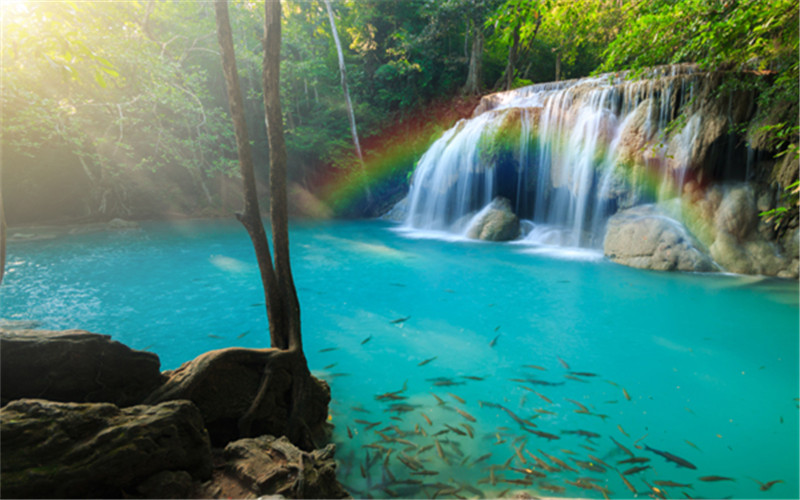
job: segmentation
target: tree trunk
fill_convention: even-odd
[[[229,104],[233,122],[243,186],[244,210],[236,214],[239,221],[243,224],[249,235],[255,251],[264,290],[271,345],[284,350],[289,345],[286,341],[286,321],[280,293],[277,287],[277,282],[267,238],[259,211],[253,162],[245,119],[242,96],[239,83],[235,56],[226,0],[215,0],[216,21]]]
[[[560,81],[561,73],[561,54],[560,50],[557,50],[556,53],[555,58],[556,56],[555,63],[555,80],[556,82]]]
[[[479,94],[482,84],[482,60],[484,40],[483,31],[478,23],[471,22],[471,28],[473,32],[473,36],[469,62],[467,79],[462,93],[469,95],[474,95]]]
[[[4,274],[6,258],[6,225],[5,210],[2,195],[2,169],[0,166],[0,284],[2,284]]]
[[[512,90],[516,68],[515,68],[518,55],[521,23],[517,23],[514,28],[512,38],[512,44],[509,50],[508,60],[505,74],[506,78],[504,90]]]
[[[286,325],[279,345],[273,346],[282,349],[302,350],[299,304],[290,266],[287,204],[286,167],[287,156],[283,129],[281,108],[279,95],[281,32],[281,5],[279,0],[266,0],[263,45],[263,68],[262,79],[270,164],[270,211],[275,259],[275,272],[278,288],[281,292]]]
[[[344,63],[343,53],[336,26],[332,8],[329,0],[324,0],[327,10],[331,27],[332,33],[337,50],[340,71],[341,83],[345,97],[345,101],[348,113],[353,141],[362,171],[366,195],[369,203],[372,204],[373,200],[372,194],[369,185],[369,181],[364,163],[356,126],[352,104],[347,83],[345,61]]]

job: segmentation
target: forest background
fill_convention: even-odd
[[[757,128],[746,135],[768,149],[796,155],[798,140],[798,7],[795,0],[348,0],[330,2],[342,44],[353,113],[364,152],[362,164],[354,146],[330,20],[323,0],[283,0],[281,91],[292,207],[308,215],[374,216],[388,209],[404,192],[414,165],[429,144],[458,119],[469,115],[482,94],[536,83],[628,70],[634,79],[638,70],[656,65],[691,62],[706,70],[728,72],[727,86],[747,86],[759,93]],[[9,225],[51,222],[227,215],[241,206],[235,140],[228,112],[212,3],[156,1],[60,2],[8,1],[2,5],[2,200]],[[263,10],[257,2],[231,1],[230,10],[240,78],[259,182],[267,184],[268,150],[262,102],[261,74]],[[364,197],[366,179],[374,196]]]

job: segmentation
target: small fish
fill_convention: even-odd
[[[646,457],[632,457],[627,459],[616,462],[619,464],[640,463],[646,463],[650,461],[650,459]]]
[[[463,382],[457,382],[450,380],[442,380],[440,381],[434,382],[434,386],[442,387],[446,386],[450,386],[465,385],[465,383]]]
[[[346,426],[347,434],[349,439],[353,439],[353,434],[349,426]]]
[[[533,484],[533,481],[529,479],[500,479],[501,482],[504,482],[510,484],[529,486]]]
[[[426,359],[419,363],[418,364],[417,366],[423,366],[437,359],[437,356],[434,356],[434,357]]]
[[[705,482],[729,481],[735,481],[735,479],[727,477],[714,475],[710,475],[712,476],[707,476],[699,477],[698,479]]]
[[[405,317],[401,317],[390,321],[391,324],[400,324],[405,322],[411,318],[411,316],[407,316]]]
[[[674,462],[677,466],[692,469],[696,469],[696,466],[684,459],[668,452],[656,450],[644,445],[645,450],[650,451],[659,455],[663,457],[668,461]]]
[[[454,399],[463,404],[465,404],[465,400],[462,398],[452,393],[448,393],[450,392],[446,393]]]
[[[594,377],[598,376],[597,374],[589,372],[580,372],[570,371],[569,373],[572,375],[584,377]]]
[[[679,483],[669,480],[655,480],[654,483],[659,486],[666,487],[685,488],[689,488],[693,489],[691,484],[685,484]]]
[[[251,331],[252,330],[248,330],[240,334],[235,338],[240,339],[244,337],[250,333]]]
[[[474,429],[468,424],[464,423],[460,423],[461,426],[464,427],[468,434],[470,438],[474,438]]]
[[[439,473],[438,471],[430,470],[422,470],[420,471],[414,471],[410,473],[411,475],[428,476],[438,475]]]
[[[494,332],[500,331],[499,330],[501,327],[501,325],[497,325],[499,326],[495,327]]]
[[[572,458],[571,460],[577,464],[580,467],[587,470],[595,472],[605,472],[606,469],[601,466],[590,461],[585,461],[579,460]]]
[[[557,359],[562,366],[566,369],[569,370],[570,368],[569,364],[567,364],[564,360],[557,356]]]
[[[548,491],[559,494],[563,494],[566,490],[564,487],[547,483],[541,482],[538,486],[542,489]]]
[[[557,415],[557,413],[547,410],[538,408],[533,410],[536,411],[534,412],[541,414]]]
[[[639,466],[633,467],[627,470],[622,472],[623,475],[629,475],[644,471],[645,470],[650,468],[652,467],[648,465],[646,466]]]
[[[494,339],[490,342],[489,347],[492,348],[496,345],[499,338],[501,334],[498,334],[498,335],[494,337]]]
[[[601,437],[600,434],[580,429],[578,430],[562,430],[561,433],[564,434],[572,434],[584,437],[588,439],[592,439]]]
[[[566,479],[565,478],[564,482],[571,485],[584,489],[594,489],[594,485],[578,480],[580,481],[574,481]]]
[[[336,351],[334,350],[338,350],[338,347],[327,347],[329,348],[324,348],[319,350],[318,352],[322,353]]]
[[[563,469],[568,470],[573,472],[577,472],[577,470],[573,468],[558,458],[548,454],[544,452],[540,449],[536,450],[544,456],[553,463],[557,465]]]
[[[371,335],[368,336],[368,337],[361,341],[361,345],[363,345],[370,341],[371,340],[373,336]]]
[[[421,413],[421,414],[425,420],[428,424],[430,426],[434,425],[433,424],[432,421],[425,413]]]
[[[583,383],[589,383],[589,382],[578,377],[570,375],[564,375],[564,378],[575,381]]]
[[[589,453],[589,458],[590,458],[596,462],[601,464],[608,468],[614,468],[612,467],[601,459],[597,457],[590,454]]]
[[[474,417],[468,413],[458,408],[454,408],[456,412],[457,412],[463,417],[469,421],[471,422],[475,422],[477,421],[475,417]]]
[[[535,477],[540,478],[546,477],[546,474],[542,473],[530,468],[523,468],[509,467],[508,469],[512,471],[518,472],[526,475]]]
[[[438,405],[444,405],[446,404],[444,400],[443,400],[435,394],[433,393],[430,394],[437,400]]]
[[[525,430],[542,438],[544,438],[548,440],[547,441],[560,439],[560,437],[556,435],[544,432],[526,428],[524,428]]]
[[[630,437],[624,430],[621,426],[621,425],[618,424],[617,427],[620,432],[627,437]]]
[[[590,413],[590,412],[587,407],[580,403],[574,400],[569,399],[565,398],[565,400],[572,403],[576,405],[580,408],[582,412],[586,413]]]
[[[338,363],[335,363],[328,365],[323,368],[324,370],[328,370],[333,368],[338,365]]]
[[[626,400],[631,401],[631,397],[630,396],[625,388],[622,388],[624,396],[625,396]]]
[[[463,430],[462,432],[461,430],[451,426],[448,424],[444,424],[446,428],[453,432],[457,434],[457,435],[466,436],[466,434]]]
[[[473,376],[467,375],[463,375],[460,377],[467,379],[477,381],[482,381],[486,379],[483,377]]]
[[[760,485],[760,490],[762,491],[766,491],[776,484],[785,482],[782,480],[775,480],[764,483],[752,478],[749,479],[751,479]]]
[[[579,446],[589,451],[596,451],[596,449],[587,445],[583,444],[580,444]]]
[[[211,334],[206,335],[210,338],[215,339],[224,339],[224,337],[218,335],[212,334]]]
[[[570,455],[574,455],[577,454],[573,451],[568,449],[560,449],[560,451],[566,454]]]
[[[522,365],[527,368],[535,369],[543,371],[547,371],[547,369],[541,366],[537,365],[525,364],[527,365]]]
[[[552,400],[541,394],[536,391],[533,391],[535,394],[548,403],[552,404]]]
[[[475,465],[488,459],[492,456],[492,453],[488,453],[479,457],[474,461],[473,461],[472,465]]]
[[[446,461],[446,456],[442,447],[440,443],[437,439],[434,439],[434,441],[436,449],[438,455],[441,459]]]

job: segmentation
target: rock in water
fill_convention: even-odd
[[[491,241],[507,241],[512,240],[518,237],[520,233],[520,221],[516,214],[513,213],[510,200],[503,197],[496,197],[470,221],[466,234],[469,238],[486,240]]]
[[[159,482],[151,478],[166,471],[183,471],[198,481],[211,477],[212,464],[209,440],[200,413],[190,401],[173,401],[154,406],[135,406],[122,409],[108,403],[64,403],[33,399],[22,399],[10,403],[0,410],[0,443],[3,452],[1,493],[3,498],[123,498],[135,493],[139,486]]]
[[[164,372],[170,378],[147,398],[146,403],[151,404],[177,399],[190,399],[200,408],[213,444],[221,446],[240,437],[237,422],[248,409],[260,385],[266,364],[271,361],[272,349],[226,348],[205,353],[175,370]],[[291,373],[281,366],[272,366],[267,393],[255,417],[252,430],[255,435],[263,434],[288,435],[292,381]],[[309,375],[302,411],[305,423],[309,426],[311,433],[318,439],[324,436],[330,398],[330,389],[326,383]]]
[[[651,206],[641,206],[618,213],[609,219],[604,243],[604,254],[614,262],[632,267],[651,270],[710,272],[716,270],[714,263],[698,243],[679,222],[659,213]]]
[[[152,353],[133,350],[105,335],[96,334],[80,330],[52,331],[38,330],[0,330],[1,393],[3,402],[21,398],[37,398],[66,402],[107,402],[122,406],[138,405],[157,387],[165,380],[160,371],[160,362],[158,356]]]
[[[335,446],[330,444],[325,448],[307,453],[298,449],[284,437],[278,438],[267,435],[254,438],[242,439],[228,444],[224,450],[225,467],[220,471],[215,473],[214,482],[205,485],[206,491],[201,491],[199,496],[220,498],[253,497],[280,495],[286,498],[344,498],[349,496],[336,478],[336,463],[333,457]]]

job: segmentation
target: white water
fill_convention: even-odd
[[[509,197],[517,215],[532,222],[523,238],[524,242],[571,247],[599,247],[607,218],[617,210],[641,203],[667,200],[680,194],[701,127],[700,113],[691,114],[691,103],[699,78],[690,66],[674,66],[654,71],[650,78],[626,82],[621,76],[606,75],[579,80],[535,85],[491,96],[482,106],[484,111],[471,119],[460,121],[433,144],[420,160],[412,178],[405,229],[463,234],[469,217],[487,205],[497,196]],[[668,138],[666,130],[679,114],[688,112],[685,121],[672,125],[675,130]],[[512,145],[510,154],[497,153],[497,141]]]

